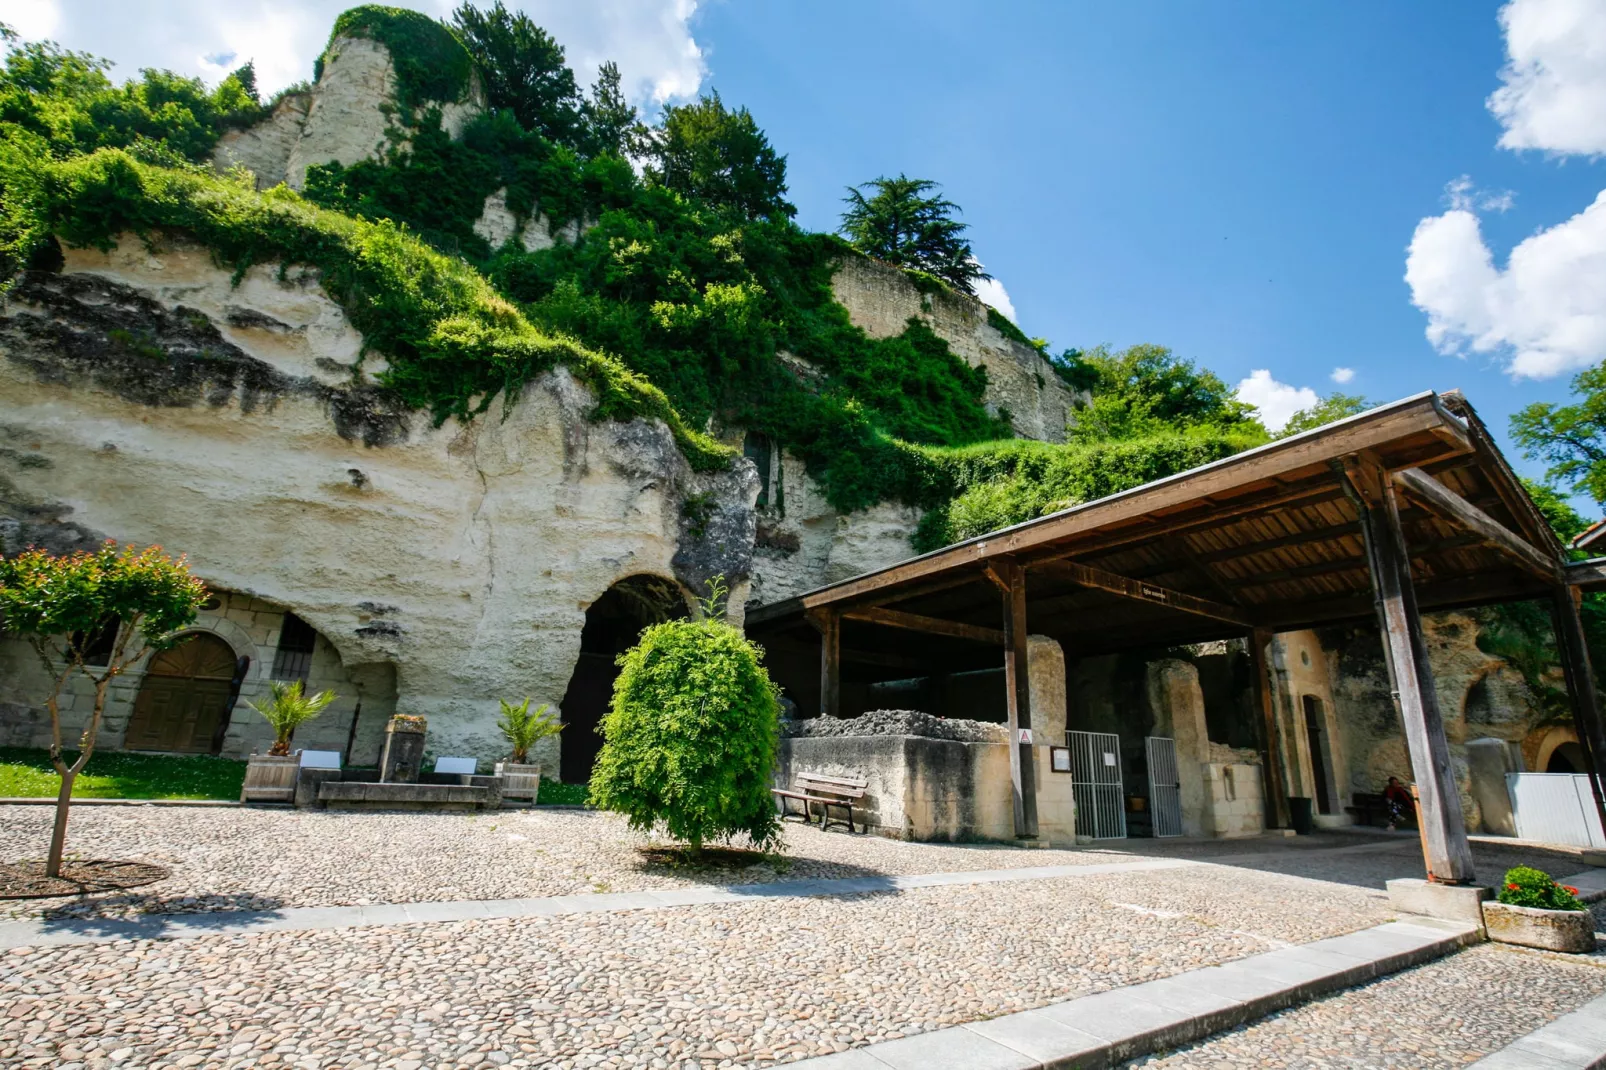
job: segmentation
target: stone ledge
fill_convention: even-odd
[[[1485,934],[1484,927],[1483,902],[1493,897],[1489,888],[1441,884],[1418,878],[1402,878],[1386,881],[1391,908],[1401,913],[1450,920],[1476,926],[1481,939]]]
[[[448,809],[471,810],[484,809],[498,801],[493,799],[494,792],[488,787],[405,783],[349,782],[328,782],[319,786],[318,801],[332,809]]]

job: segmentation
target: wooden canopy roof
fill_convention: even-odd
[[[1253,629],[1286,630],[1375,619],[1367,550],[1354,498],[1359,468],[1391,481],[1409,550],[1419,605],[1428,610],[1550,595],[1566,578],[1561,547],[1469,404],[1457,393],[1426,392],[1239,455],[748,611],[747,628],[759,640],[810,640],[824,617],[840,622],[843,661],[886,668],[883,678],[996,666],[1003,637],[999,571],[1023,568],[1028,630],[1057,639],[1070,657],[1239,636]]]

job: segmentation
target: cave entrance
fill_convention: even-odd
[[[564,783],[587,783],[603,741],[597,729],[610,706],[614,682],[618,674],[617,657],[635,644],[642,630],[653,623],[688,617],[687,602],[675,582],[654,576],[638,575],[617,582],[588,608],[581,638],[581,650],[561,705],[562,719],[566,726],[561,735],[560,777]]]

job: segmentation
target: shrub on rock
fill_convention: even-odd
[[[660,826],[698,851],[706,840],[746,834],[757,847],[768,848],[779,838],[779,826],[769,788],[778,742],[779,693],[761,663],[761,651],[737,629],[719,619],[662,622],[645,630],[636,646],[622,656],[611,709],[600,728],[606,740],[590,780],[591,804],[627,815],[633,828],[648,830]]]

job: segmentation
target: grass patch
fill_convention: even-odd
[[[180,799],[211,799],[236,800],[240,797],[246,762],[208,756],[172,756],[107,752],[94,754],[74,784],[73,798]],[[55,798],[61,783],[44,749],[0,747],[0,797]],[[69,761],[77,756],[69,751]]]
[[[540,784],[536,805],[586,805],[589,789],[588,784],[567,784],[553,779],[543,778]]]

